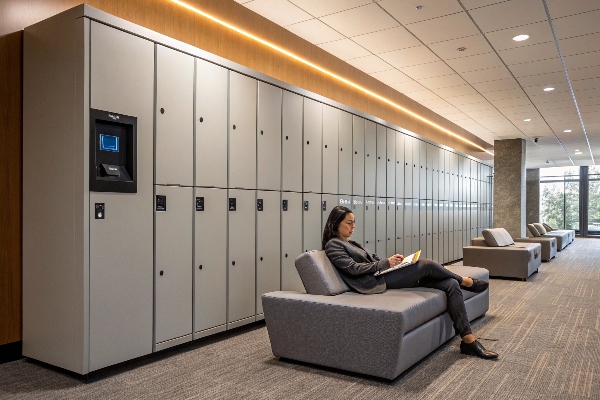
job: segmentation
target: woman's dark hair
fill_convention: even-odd
[[[338,229],[340,224],[345,218],[348,213],[352,213],[352,211],[346,207],[342,206],[335,206],[330,213],[324,229],[322,240],[322,249],[324,250],[326,245],[329,240],[337,236],[338,236]]]

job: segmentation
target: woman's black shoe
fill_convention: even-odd
[[[461,353],[464,354],[476,356],[485,359],[493,359],[498,357],[498,354],[492,351],[487,351],[479,341],[475,340],[474,342],[468,344],[461,340],[460,349]]]
[[[487,281],[480,280],[475,278],[471,278],[473,282],[472,286],[468,287],[461,285],[460,287],[463,289],[471,292],[480,293],[486,290],[489,286],[489,282]]]

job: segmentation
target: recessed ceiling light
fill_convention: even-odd
[[[569,133],[573,131],[570,129],[568,129],[563,131],[566,133]]]
[[[526,118],[528,119],[524,119],[524,122],[530,122],[531,120],[531,118]]]
[[[582,152],[580,151],[575,151],[576,156],[577,155],[582,154]]]
[[[456,49],[459,51],[464,52],[466,49],[466,47],[460,47]]]
[[[419,5],[415,7],[417,8],[415,9],[419,10],[423,9],[423,6],[421,5]]]
[[[518,35],[514,37],[513,38],[514,41],[523,41],[528,39],[529,37],[529,35],[523,34],[522,35]]]
[[[550,87],[545,87],[547,88],[542,89],[547,92],[552,91],[556,88]]]

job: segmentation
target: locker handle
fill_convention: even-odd
[[[164,114],[165,111],[164,108],[160,108],[160,113],[163,114]]]
[[[233,129],[235,130],[236,129],[236,125],[233,125]]]
[[[286,136],[286,140],[288,140],[288,136]]]
[[[343,151],[343,148],[340,148],[340,151]]]
[[[355,151],[355,154],[357,154],[357,151]]]
[[[200,117],[199,120],[202,124],[203,121],[203,117]]]
[[[288,256],[287,252],[285,255],[286,259]]]
[[[235,261],[232,261],[232,266],[235,266]]]
[[[263,257],[260,257],[260,261],[263,261]]]
[[[164,272],[161,270],[159,274],[161,276],[163,276]]]
[[[202,265],[199,265],[199,266],[200,271],[203,267]]]
[[[307,141],[307,145],[309,145],[309,141]]]
[[[328,147],[326,143],[325,146],[326,149]]]
[[[262,129],[261,131],[261,135],[263,135],[264,134]]]
[[[380,159],[380,157],[377,158]]]

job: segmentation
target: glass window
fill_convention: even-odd
[[[588,170],[589,176],[589,186],[588,209],[588,235],[600,235],[600,166],[590,166]]]
[[[560,229],[573,229],[579,232],[579,209],[580,167],[577,166],[573,167],[557,167],[540,169],[540,215],[541,221],[546,223],[553,227]]]
[[[554,228],[561,229],[564,227],[564,181],[559,182],[540,182],[540,214],[541,222],[547,223],[549,225]]]

